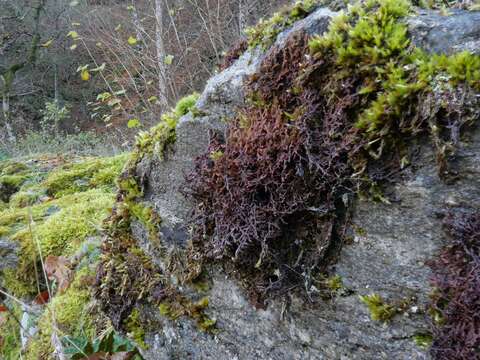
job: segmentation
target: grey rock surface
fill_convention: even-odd
[[[447,241],[441,227],[440,212],[448,207],[479,204],[480,196],[480,131],[474,131],[469,143],[462,144],[456,165],[463,176],[452,186],[439,180],[433,149],[423,144],[415,169],[405,174],[405,179],[392,189],[396,201],[389,205],[356,201],[353,220],[356,230],[353,243],[344,246],[332,271],[340,275],[348,291],[330,301],[308,304],[293,296],[287,301],[276,299],[271,301],[266,309],[255,309],[234,280],[219,271],[214,271],[209,297],[208,316],[217,320],[218,334],[210,335],[199,331],[194,322],[183,318],[173,321],[160,317],[157,309],[143,308],[155,325],[146,332],[146,343],[150,346],[143,354],[147,360],[188,359],[270,359],[274,360],[301,359],[373,359],[428,359],[428,355],[414,344],[413,337],[427,328],[425,309],[429,288],[428,281],[430,273],[426,263]],[[191,171],[195,157],[205,151],[212,131],[225,132],[224,120],[232,116],[244,102],[243,82],[256,71],[264,55],[254,52],[244,54],[234,65],[210,80],[198,103],[201,116],[193,118],[191,114],[182,118],[177,128],[177,143],[163,160],[155,157],[142,159],[136,170],[144,188],[145,201],[151,203],[163,220],[161,234],[163,245],[171,249],[183,246],[189,237],[185,225],[192,207],[181,193],[185,174]],[[430,51],[449,53],[469,48],[480,41],[480,13],[457,11],[446,19],[435,13],[423,13],[409,20],[410,32],[415,43]],[[398,315],[388,324],[372,321],[367,309],[358,296],[376,292],[391,303],[409,299],[411,303],[404,314]],[[311,33],[324,33],[334,13],[325,9],[320,9],[279,36],[277,43],[280,47],[290,32],[303,29]],[[159,264],[163,265],[162,252],[149,242],[147,232],[139,223],[133,227],[138,242]]]
[[[5,238],[0,238],[0,271],[11,268],[16,268],[18,261],[18,253],[19,248],[18,243],[10,241]]]
[[[409,19],[408,22],[412,39],[414,44],[430,52],[451,54],[456,52],[469,51],[476,54],[480,54],[480,11],[449,10],[450,14],[447,16],[441,14],[440,11],[421,11],[419,15]]]

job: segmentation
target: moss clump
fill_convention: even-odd
[[[147,132],[141,132],[137,135],[136,144],[136,149],[133,155],[134,160],[138,160],[144,154],[150,155],[154,153],[162,158],[167,147],[169,145],[174,143],[176,138],[175,133],[176,126],[178,121],[181,117],[194,109],[199,96],[196,92],[179,100],[174,109],[169,112],[163,114],[159,123]]]
[[[38,200],[39,202],[40,197],[46,194],[39,191],[28,190],[26,191],[20,191],[11,196],[9,203],[11,208],[23,208],[25,207],[34,205]]]
[[[128,158],[129,154],[123,154],[118,156],[109,158],[103,158],[83,159],[76,163],[70,163],[58,169],[51,172],[43,184],[47,190],[48,195],[59,198],[66,195],[88,190],[94,187],[99,187],[113,189],[116,179],[121,172]]]
[[[179,117],[183,116],[187,114],[194,109],[196,104],[199,97],[199,93],[193,93],[179,100],[176,105],[175,108],[174,112],[177,117]]]
[[[86,267],[76,273],[73,282],[65,293],[55,296],[48,305],[43,314],[38,321],[38,332],[29,344],[24,358],[30,360],[35,360],[40,358],[45,360],[54,359],[51,337],[55,330],[60,340],[66,336],[73,337],[84,337],[92,339],[97,335],[97,330],[95,326],[96,319],[95,314],[92,310],[91,302],[90,287],[92,285],[95,273],[92,268]]]
[[[0,336],[2,340],[0,347],[0,358],[4,360],[16,360],[21,358],[21,351],[20,328],[18,321],[22,315],[22,311],[19,305],[9,305],[10,312],[6,315],[6,322],[0,325]]]
[[[335,276],[331,276],[326,279],[325,282],[326,285],[329,290],[335,293],[338,292],[344,288],[343,282],[341,276],[339,275],[333,275]]]
[[[148,345],[145,342],[145,331],[142,325],[140,318],[140,313],[138,309],[134,309],[131,313],[129,317],[125,320],[125,324],[124,326],[129,336],[140,348],[144,349],[148,349]]]
[[[159,310],[160,314],[172,320],[176,320],[182,316],[186,316],[195,320],[199,329],[206,332],[215,332],[216,320],[209,317],[205,314],[205,310],[208,308],[209,302],[208,298],[205,297],[195,302],[183,296],[177,294],[177,296],[171,296],[159,305]]]
[[[400,147],[399,143],[409,135],[414,135],[422,131],[422,125],[427,123],[435,146],[438,152],[440,174],[448,176],[446,160],[453,152],[452,146],[458,139],[443,139],[440,134],[440,125],[437,117],[441,110],[451,114],[457,110],[461,112],[456,126],[461,127],[472,123],[479,116],[474,103],[455,104],[454,99],[457,85],[464,84],[476,91],[480,91],[480,57],[467,52],[463,52],[451,55],[428,54],[411,46],[407,33],[407,26],[400,20],[412,11],[408,0],[369,0],[363,5],[350,6],[347,14],[343,13],[331,23],[329,32],[324,36],[318,36],[311,40],[309,45],[312,54],[320,60],[330,56],[334,62],[335,75],[332,80],[340,84],[356,73],[355,80],[360,81],[358,90],[366,107],[358,109],[359,116],[354,124],[368,141],[367,148],[371,157],[379,159],[384,152]],[[424,108],[433,100],[444,104],[434,104],[435,108]],[[467,92],[466,98],[475,96]]]
[[[281,11],[276,13],[269,20],[261,20],[256,26],[245,30],[248,40],[248,47],[251,49],[259,46],[264,50],[271,46],[279,34],[288,27],[292,25],[297,21],[304,18],[315,9],[318,2],[315,0],[304,0],[300,1],[297,1],[292,7],[286,8]]]
[[[0,171],[1,175],[12,175],[24,172],[29,170],[28,166],[21,162],[9,161],[5,161],[0,163]]]
[[[430,348],[431,345],[433,341],[433,335],[430,333],[426,332],[422,332],[414,335],[413,339],[416,345],[420,348],[425,350],[429,348]]]
[[[386,322],[392,319],[397,313],[397,311],[393,305],[386,303],[380,295],[374,293],[372,294],[363,296],[359,296],[360,300],[367,306],[370,312],[371,319],[375,321],[379,321]]]
[[[115,179],[123,167],[128,155],[123,155],[102,159],[75,159],[73,164],[65,164],[55,159],[39,159],[25,176],[29,179],[10,200],[9,207],[0,211],[1,234],[19,242],[20,252],[19,267],[17,271],[3,270],[4,284],[8,291],[19,297],[34,296],[43,285],[36,283],[36,279],[42,279],[43,275],[35,273],[40,267],[38,249],[39,245],[44,257],[49,255],[66,256],[72,255],[87,237],[98,234],[102,222],[108,214],[115,201]],[[85,187],[74,182],[80,179],[89,186]],[[50,197],[46,196],[46,189],[50,190]],[[52,163],[59,166],[52,169]],[[46,162],[45,170],[42,168]]]
[[[37,246],[40,246],[43,256],[53,255],[58,256],[62,255],[67,256],[72,255],[87,237],[98,233],[101,223],[107,216],[114,203],[115,197],[113,193],[107,193],[97,188],[83,193],[69,195],[46,204],[41,204],[29,209],[21,209],[10,215],[11,219],[21,222],[12,227],[13,231],[11,238],[19,242],[20,248],[19,271],[4,270],[4,278],[7,289],[17,296],[34,295],[37,291],[37,285],[35,281],[35,266],[39,259]],[[29,224],[31,214],[35,223]],[[0,220],[4,217],[0,213]]]
[[[27,177],[23,175],[4,175],[0,177],[0,199],[4,202],[8,203],[12,195],[19,190],[20,186],[27,180]]]
[[[409,298],[403,299],[394,303],[387,303],[379,294],[373,293],[369,295],[359,296],[359,298],[368,308],[370,312],[371,319],[375,321],[388,322],[396,315],[405,312],[416,298]]]
[[[137,304],[147,300],[152,301],[163,295],[163,273],[137,245],[131,234],[131,224],[132,218],[128,208],[122,206],[114,209],[113,213],[105,224],[107,237],[103,244],[102,251],[103,255],[98,268],[98,280],[95,287],[96,296],[100,301],[101,308],[108,316],[116,329],[121,330],[125,325],[125,321],[130,315]]]

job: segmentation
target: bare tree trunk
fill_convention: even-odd
[[[239,0],[238,3],[238,18],[239,30],[239,34],[242,35],[247,25],[248,5],[248,1],[246,0]]]
[[[46,0],[38,0],[34,9],[35,10],[33,19],[34,21],[34,30],[27,60],[10,66],[0,77],[3,82],[3,92],[2,107],[4,118],[5,126],[8,138],[12,143],[16,143],[16,137],[13,131],[12,123],[10,121],[10,95],[14,82],[16,74],[28,64],[35,64],[40,38],[39,28],[41,12],[45,5]]]
[[[137,9],[135,5],[135,1],[132,1],[132,20],[135,27],[136,34],[136,38],[142,45],[143,46],[145,42],[144,38],[145,30],[139,18]]]
[[[163,0],[155,0],[156,33],[156,43],[157,59],[159,75],[158,83],[159,91],[158,96],[159,102],[163,112],[168,109],[167,80],[167,72],[165,60],[166,56],[163,35]]]
[[[10,119],[10,89],[13,81],[7,80],[6,76],[0,76],[3,81],[4,86],[2,100],[2,110],[4,119],[4,123],[8,141],[12,143],[16,143],[16,139]]]

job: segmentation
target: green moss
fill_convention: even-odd
[[[192,94],[187,96],[183,98],[178,101],[175,107],[175,115],[179,117],[186,115],[188,113],[194,108],[199,97],[199,93],[194,93]]]
[[[250,49],[260,46],[264,50],[265,50],[272,45],[278,35],[284,30],[295,23],[297,21],[304,18],[315,9],[318,1],[314,0],[305,0],[301,1],[297,1],[292,7],[285,8],[281,11],[276,13],[268,20],[262,20],[254,27],[249,28],[245,30],[248,40],[248,44]]]
[[[125,328],[129,336],[140,348],[144,349],[148,349],[148,345],[145,342],[145,331],[142,325],[140,318],[140,313],[138,309],[134,309],[126,320],[125,323]]]
[[[4,270],[5,285],[9,291],[18,296],[34,295],[37,291],[35,271],[35,264],[38,260],[37,241],[43,256],[54,255],[72,255],[85,238],[98,233],[102,222],[108,214],[115,201],[114,189],[115,179],[126,161],[127,155],[121,155],[116,157],[101,159],[90,159],[72,164],[68,164],[52,171],[44,181],[42,176],[37,179],[37,183],[30,184],[13,196],[10,201],[10,208],[0,211],[0,226],[3,234],[20,243],[20,249],[19,270],[16,274],[10,270]],[[39,203],[39,199],[44,193],[46,187],[55,198]],[[75,180],[83,179],[88,186],[84,187],[75,184]],[[78,190],[84,192],[74,193]]]
[[[186,316],[196,321],[196,324],[198,328],[206,332],[215,332],[216,320],[209,317],[205,314],[205,311],[208,307],[209,303],[209,299],[205,297],[195,302],[183,296],[177,294],[176,296],[171,296],[159,305],[159,311],[161,315],[168,318],[173,321],[174,321],[183,316]]]
[[[29,167],[23,163],[19,162],[9,161],[7,161],[0,164],[0,169],[1,175],[13,175],[19,173],[24,172],[29,170]]]
[[[38,250],[36,246],[40,246],[43,256],[53,255],[58,256],[68,256],[74,253],[87,237],[98,233],[103,221],[108,215],[115,199],[114,193],[105,193],[97,188],[83,193],[68,195],[49,204],[50,207],[54,207],[56,211],[32,227],[28,227],[28,214],[25,214],[25,226],[12,235],[12,239],[18,241],[21,247],[19,263],[20,273],[12,274],[5,272],[6,284],[7,289],[17,296],[24,296],[28,294],[35,294],[37,290],[35,282],[35,263],[38,259]],[[46,203],[36,207],[46,211]]]
[[[422,349],[426,350],[426,349],[430,348],[431,345],[433,341],[433,336],[431,333],[423,332],[422,333],[418,333],[413,336],[413,339],[416,345]]]
[[[372,320],[377,321],[387,322],[395,316],[397,312],[394,306],[385,302],[383,298],[379,295],[374,293],[372,294],[363,296],[359,296],[360,300],[369,308],[370,314]]]
[[[51,342],[51,336],[55,329],[60,339],[66,336],[75,337],[86,337],[92,339],[97,335],[94,314],[91,310],[90,286],[95,274],[94,269],[86,267],[76,273],[74,280],[67,291],[54,297],[48,305],[38,322],[38,333],[28,346],[25,358],[35,360],[39,358],[44,359],[53,359],[53,350]]]
[[[10,187],[15,188],[19,188],[27,178],[26,176],[22,175],[4,175],[0,177],[0,183],[1,185]]]
[[[198,98],[198,94],[194,93],[179,100],[175,108],[169,112],[163,114],[159,123],[147,132],[141,132],[137,135],[136,144],[136,150],[133,158],[139,160],[143,154],[150,155],[154,153],[158,155],[162,158],[168,145],[174,143],[176,139],[176,135],[175,132],[177,123],[181,116],[182,116],[194,109],[196,102]]]
[[[340,68],[339,79],[354,71],[364,79],[364,86],[359,93],[366,96],[373,93],[378,94],[366,109],[360,113],[356,126],[374,138],[384,131],[387,124],[400,116],[413,95],[422,90],[430,90],[437,75],[446,74],[450,83],[457,84],[462,81],[480,90],[480,57],[467,52],[458,53],[450,56],[442,55],[431,55],[410,46],[410,41],[407,35],[408,30],[407,25],[399,20],[411,13],[410,2],[406,0],[369,0],[363,5],[350,6],[348,13],[343,13],[334,19],[327,34],[313,38],[309,44],[311,52],[320,56],[330,53],[335,59],[336,64]]]
[[[145,203],[137,202],[132,202],[128,207],[131,215],[132,215],[144,225],[148,231],[150,235],[150,239],[153,240],[157,237],[158,228],[161,223],[161,218],[156,213],[151,206]]]
[[[332,291],[333,292],[337,292],[342,289],[344,288],[343,282],[341,276],[339,275],[335,275],[327,278],[325,282],[328,289]]]
[[[26,191],[20,191],[14,194],[10,199],[9,203],[11,208],[22,208],[33,205],[38,201],[43,194],[41,193],[43,192],[37,192],[30,190]]]
[[[21,319],[21,315],[22,315],[20,306],[16,305],[9,306],[11,312],[6,315],[7,319],[6,323],[0,326],[0,332],[3,343],[0,346],[0,358],[4,360],[16,360],[21,358],[21,348],[20,331],[20,327],[17,320]]]
[[[377,321],[387,322],[391,320],[395,315],[403,313],[409,309],[412,303],[416,300],[414,297],[401,299],[392,303],[387,303],[379,294],[373,293],[369,295],[359,296],[360,300],[368,307],[372,320]]]
[[[129,154],[123,154],[118,156],[107,158],[98,158],[82,159],[82,161],[64,166],[51,172],[43,184],[50,196],[59,197],[66,195],[88,190],[94,187],[105,187],[111,189],[114,187],[116,179],[121,172],[128,158]]]
[[[98,231],[101,224],[108,214],[114,202],[114,195],[97,190],[91,190],[82,194],[75,194],[62,199],[61,205],[65,204],[61,210],[51,216],[42,224],[36,228],[36,233],[42,248],[44,255],[54,254],[57,255],[63,254],[64,255],[72,254],[87,236],[94,234]]]

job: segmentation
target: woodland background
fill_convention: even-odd
[[[244,36],[244,29],[286,4],[289,0],[143,0],[135,1],[105,0],[0,0],[0,97],[3,101],[0,116],[0,157],[41,152],[81,151],[98,153],[123,151],[131,145],[135,133],[158,122],[160,115],[182,96],[201,90],[205,81],[217,71],[226,51]]]

